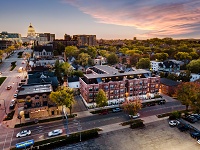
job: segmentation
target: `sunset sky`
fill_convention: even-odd
[[[56,34],[56,39],[62,39],[65,34],[73,35],[78,34],[92,34],[97,35],[97,39],[103,38],[104,39],[133,39],[133,37],[137,37],[139,39],[147,39],[156,37],[161,38],[167,37],[178,38],[200,38],[200,0],[32,0],[0,0],[0,32],[5,31],[12,33],[19,33],[23,36],[26,36],[29,25],[31,22],[37,33],[43,33],[47,32]]]

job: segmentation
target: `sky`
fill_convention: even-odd
[[[37,33],[51,33],[56,35],[56,39],[63,39],[65,34],[73,35],[82,34],[96,35],[98,39],[133,39],[133,37],[137,37],[137,39],[148,39],[157,37],[160,38],[170,37],[178,39],[183,38],[200,38],[200,0],[0,0],[0,32],[5,31],[9,33],[20,33],[22,37],[27,36],[28,27],[31,23]]]

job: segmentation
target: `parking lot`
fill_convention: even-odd
[[[90,150],[96,149],[97,150],[152,150],[186,150],[190,149],[194,150],[198,150],[200,149],[200,145],[198,144],[196,140],[191,137],[190,136],[189,131],[185,132],[181,132],[175,127],[169,127],[168,122],[168,120],[160,120],[162,121],[151,122],[153,123],[146,124],[146,127],[142,129],[132,129],[128,128],[116,131],[114,131],[103,134],[98,138],[87,141],[81,143],[69,145],[70,146],[54,149],[56,150],[60,150],[65,149],[69,150],[73,149]],[[200,125],[200,121],[194,124]]]

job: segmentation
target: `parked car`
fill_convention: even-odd
[[[184,119],[191,123],[194,123],[198,121],[198,119],[193,116],[190,115],[188,116]]]
[[[109,113],[107,110],[105,110],[101,112],[100,111],[99,115],[105,115]]]
[[[189,126],[185,124],[178,124],[177,127],[181,132],[189,130]]]
[[[200,144],[200,139],[196,141],[198,142],[196,143]]]
[[[14,94],[13,97],[16,98],[17,98],[18,94]]]
[[[54,130],[48,133],[48,135],[49,137],[54,136],[55,136],[59,135],[63,133],[63,130],[61,129],[57,129],[55,130]]]
[[[123,110],[120,108],[115,108],[111,110],[114,112],[119,112]]]
[[[200,132],[192,132],[190,133],[191,137],[192,137],[196,139],[200,139]]]
[[[12,88],[11,84],[10,86],[9,84],[6,89],[9,90]]]
[[[198,114],[191,114],[191,116],[193,116],[198,120],[200,120],[200,115]]]
[[[128,116],[132,119],[135,119],[140,117],[140,114],[138,113],[135,115],[130,115]]]
[[[178,125],[179,124],[181,123],[177,120],[171,120],[170,122],[169,120],[169,125],[172,127],[174,127]]]
[[[18,138],[19,137],[24,137],[30,135],[31,135],[31,131],[29,130],[24,130],[22,131],[18,133],[17,133],[16,137]]]
[[[12,100],[11,101],[9,109],[10,107],[10,109],[14,109],[15,108],[16,100],[14,99]]]

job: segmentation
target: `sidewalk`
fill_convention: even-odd
[[[100,127],[103,131],[98,132],[100,133],[100,134],[109,132],[123,129],[128,128],[131,126],[129,125],[123,126],[119,124],[121,123],[114,123],[116,124],[105,125],[107,126],[102,126]],[[140,119],[144,121],[144,124],[148,124],[149,123],[158,121],[167,119],[168,117],[159,118],[155,115],[152,115],[154,116],[150,116],[141,118]]]

